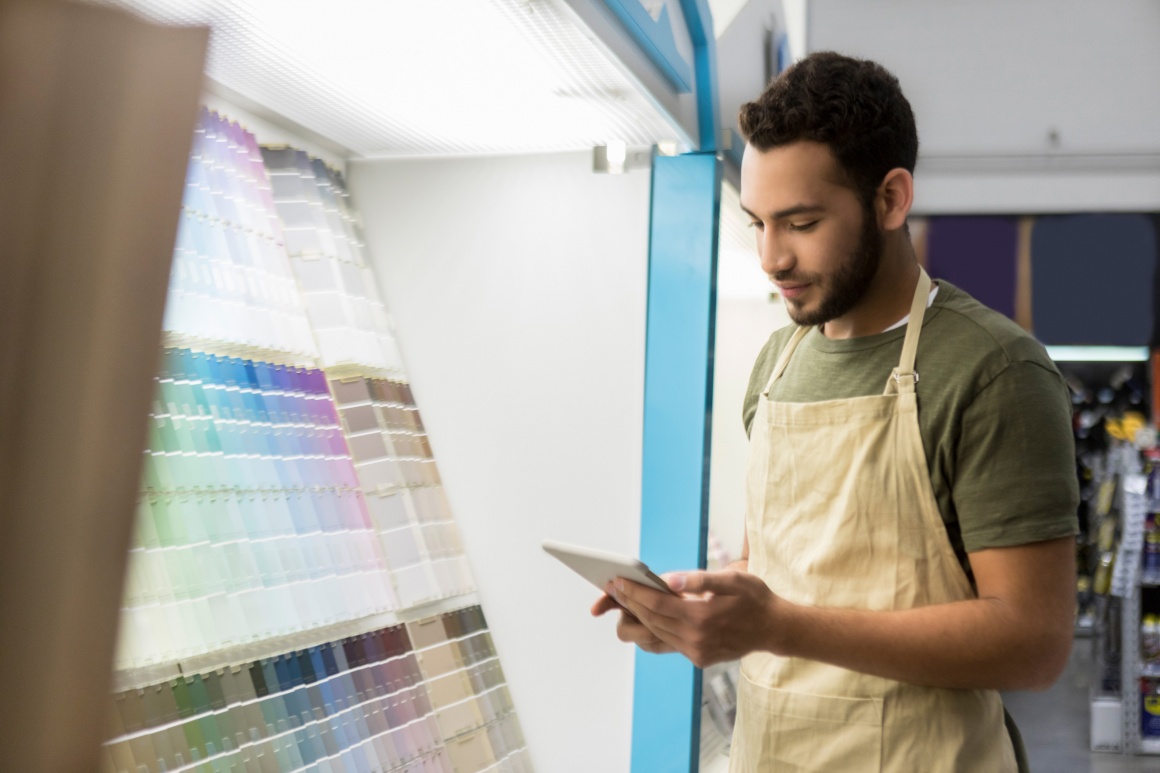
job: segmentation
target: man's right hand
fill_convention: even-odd
[[[659,654],[677,652],[674,648],[665,643],[648,629],[634,616],[625,610],[606,592],[593,605],[590,611],[593,616],[598,617],[610,611],[620,610],[621,614],[617,627],[618,638],[623,642],[635,644],[643,650],[650,653]]]

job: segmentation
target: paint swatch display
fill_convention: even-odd
[[[402,371],[398,350],[386,324],[386,315],[365,259],[356,216],[342,179],[320,161],[294,149],[264,149],[263,153],[270,175],[276,208],[284,223],[287,248],[317,335],[324,367],[341,369],[343,376],[330,379],[361,484],[388,558],[403,607],[469,592],[474,585],[415,403]]]
[[[287,255],[265,168],[254,136],[214,113],[203,109],[194,139],[173,263],[164,327],[172,340],[193,346],[206,341],[215,352],[234,347],[234,353],[261,351],[283,352],[311,359],[317,356],[317,348]]]
[[[194,771],[326,772],[419,771],[426,773],[474,773],[481,770],[528,772],[522,734],[480,609],[475,607],[398,626],[118,693],[112,697],[112,739],[105,744],[104,769],[110,773]]]
[[[481,609],[475,606],[408,624],[407,629],[415,648],[434,712],[452,764],[458,773],[474,771],[509,771],[523,773],[531,771],[521,730],[495,649]]]
[[[150,441],[143,472],[144,487],[130,561],[118,665],[126,667],[193,655],[228,646],[358,618],[397,607],[384,553],[372,525],[322,372],[170,348],[165,354],[150,422]]]
[[[345,185],[339,176],[318,159],[311,159],[306,153],[289,148],[277,149],[263,148],[262,152],[269,172],[276,210],[283,222],[287,250],[300,285],[321,354],[323,367],[358,366],[389,375],[403,373],[400,354],[388,324],[386,311],[364,257],[361,236]]]
[[[422,422],[407,384],[359,376],[331,379],[331,385],[371,516],[387,555],[401,603],[405,607],[433,599],[464,594],[475,587],[462,547],[458,530],[452,518]]]
[[[105,765],[108,771],[240,771],[265,773],[403,771],[453,773],[530,771],[518,722],[483,616],[470,594],[474,584],[435,462],[364,254],[353,209],[340,176],[297,150],[260,151],[252,135],[214,113],[202,111],[191,161],[165,319],[166,347],[156,384],[115,663],[117,692]]]

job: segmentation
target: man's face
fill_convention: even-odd
[[[762,152],[747,145],[741,169],[741,202],[757,233],[757,242],[762,268],[779,288],[792,321],[800,325],[818,325],[846,314],[861,301],[878,269],[883,249],[883,238],[872,212],[865,212],[857,194],[842,182],[842,173],[827,145],[803,141]]]

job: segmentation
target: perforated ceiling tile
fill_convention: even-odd
[[[556,151],[588,148],[618,138],[631,146],[684,138],[681,132],[636,86],[555,0],[331,0],[327,3],[290,0],[96,0],[133,9],[151,19],[171,23],[202,23],[213,27],[207,75],[233,91],[365,157]]]

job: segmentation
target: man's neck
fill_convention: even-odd
[[[820,330],[828,339],[848,339],[878,334],[890,327],[909,313],[920,273],[919,267],[910,243],[907,239],[904,247],[890,256],[885,255],[868,291],[855,308],[841,317],[826,322]]]

